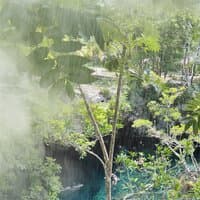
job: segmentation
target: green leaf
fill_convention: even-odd
[[[43,38],[43,34],[39,32],[31,32],[31,33],[27,35],[24,39],[26,40],[24,41],[28,41],[30,45],[36,45],[42,42]]]
[[[152,36],[148,36],[142,35],[141,37],[137,38],[136,43],[137,46],[144,48],[144,51],[148,51],[157,52],[160,50],[160,45],[157,37]]]
[[[63,91],[65,87],[65,78],[61,78],[63,79],[60,79],[53,83],[51,87],[48,92],[49,96],[51,97],[52,96],[56,96],[60,94],[62,90]]]
[[[66,42],[60,41],[61,42],[54,43],[54,45],[52,47],[54,51],[66,53],[76,51],[81,49],[83,45],[83,44],[77,41],[70,41]]]
[[[185,131],[187,131],[192,125],[192,121],[188,121],[185,126]]]
[[[153,125],[151,121],[144,119],[137,119],[139,120],[135,120],[132,126],[132,127],[136,128],[145,127],[152,127],[152,125]]]
[[[63,73],[66,74],[67,78],[72,82],[83,84],[90,83],[96,80],[91,74],[94,71],[82,65],[87,64],[89,60],[86,58],[80,56],[72,55],[68,55],[66,56],[59,56],[57,60],[58,66]]]
[[[49,50],[47,47],[40,47],[38,48],[37,48],[33,51],[31,53],[28,57],[29,59],[35,63],[39,64],[47,57]]]
[[[40,82],[40,86],[44,88],[48,88],[50,86],[55,83],[58,78],[59,72],[58,70],[52,70],[50,71],[43,76],[41,77]]]
[[[38,45],[41,47],[45,47],[49,48],[54,44],[54,40],[45,36],[44,35],[42,42]]]
[[[116,40],[121,41],[125,39],[124,35],[121,32],[118,26],[115,25],[111,20],[104,18],[98,18],[97,21],[101,28],[105,41]]]
[[[65,78],[62,78],[53,83],[48,92],[49,96],[51,97],[55,97],[59,96],[63,98],[67,97],[74,98],[75,94],[73,86],[71,82]]]
[[[65,91],[67,95],[71,98],[73,98],[75,95],[75,93],[71,82],[69,81],[68,80],[65,84]]]
[[[67,55],[65,56],[60,56],[57,58],[57,62],[58,66],[63,68],[63,66],[66,70],[67,71],[68,69],[72,67],[76,67],[78,69],[84,65],[85,64],[89,62],[89,60],[87,58],[75,55]]]
[[[49,60],[45,60],[41,61],[41,63],[37,65],[35,65],[35,69],[37,69],[39,73],[39,75],[43,75],[47,73],[53,68],[55,64],[53,63],[56,61],[52,60],[48,59]]]
[[[68,74],[68,79],[72,82],[74,82],[80,84],[88,84],[93,82],[96,81],[96,78],[91,75],[92,70],[85,67],[84,68],[83,66],[81,70],[77,70],[73,68],[71,68],[70,72]]]
[[[198,121],[197,123],[196,119],[193,120],[193,126],[192,124],[193,128],[193,133],[196,134],[198,133]]]

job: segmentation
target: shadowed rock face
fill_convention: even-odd
[[[79,157],[78,153],[73,150],[75,149],[71,148],[66,149],[56,145],[52,145],[50,146],[46,146],[46,154],[55,158],[58,163],[62,166],[62,172],[61,177],[64,189],[61,192],[61,199],[64,200],[93,200],[94,195],[97,193],[100,187],[101,181],[102,181],[104,176],[102,167],[101,167],[100,163],[95,160],[94,158],[89,156],[82,160]]]

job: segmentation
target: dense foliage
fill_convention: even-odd
[[[116,198],[128,199],[147,194],[153,199],[155,194],[161,199],[200,199],[200,169],[196,153],[199,147],[200,121],[200,86],[199,82],[200,62],[200,18],[194,9],[199,6],[195,1],[185,2],[182,6],[178,0],[173,4],[168,1],[164,3],[159,1],[146,1],[142,4],[135,1],[128,1],[123,4],[117,0],[109,1],[88,0],[24,1],[0,0],[0,49],[9,54],[16,63],[19,75],[28,74],[31,84],[37,91],[24,100],[30,111],[30,138],[23,142],[28,142],[30,149],[23,155],[10,155],[5,149],[5,155],[8,155],[8,169],[0,171],[0,198],[7,199],[40,200],[57,200],[62,189],[62,185],[59,176],[61,168],[54,159],[46,156],[43,147],[50,145],[57,145],[65,149],[72,147],[80,153],[81,159],[89,155],[95,156],[103,165],[107,187],[115,171],[120,177],[119,183],[113,184],[112,188]],[[159,139],[160,143],[152,155],[125,150],[121,152],[113,159],[115,137],[118,129],[131,125],[135,131],[144,136]],[[100,102],[91,102],[90,98],[85,95],[81,87],[84,84],[99,87],[104,100]],[[106,68],[114,74],[111,81],[106,81],[92,75],[96,67]],[[93,150],[99,143],[106,149],[100,153]],[[101,189],[95,199],[105,198],[105,191]],[[110,147],[105,141],[110,136],[111,143]],[[169,4],[164,15],[162,12],[165,5]],[[117,87],[117,95],[113,92]],[[152,14],[151,9],[156,10]]]

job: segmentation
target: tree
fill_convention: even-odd
[[[200,30],[199,27],[199,18],[189,11],[190,12],[183,11],[179,11],[176,15],[171,17],[165,21],[161,22],[159,26],[160,34],[160,42],[161,46],[160,53],[160,64],[163,72],[166,74],[171,71],[175,71],[179,68],[182,72],[182,76],[188,76],[191,74],[187,71],[192,71],[191,68],[193,66],[191,62],[189,57],[195,57],[195,49],[198,43]]]
[[[94,37],[96,42],[103,51],[104,41],[105,39],[109,41],[111,34],[116,33],[116,37],[120,35],[117,28],[108,20],[101,18],[98,23],[95,15],[94,14],[84,10],[83,11],[76,7],[75,9],[66,7],[68,4],[73,5],[77,5],[69,1],[67,4],[57,4],[49,2],[41,3],[26,4],[22,6],[21,4],[17,3],[6,2],[1,12],[2,19],[5,29],[10,28],[9,30],[10,36],[4,34],[0,35],[9,41],[13,36],[12,28],[20,32],[20,41],[17,37],[15,42],[18,49],[22,49],[31,63],[30,68],[31,74],[40,77],[40,83],[41,87],[48,88],[49,94],[53,94],[59,96],[68,95],[66,96],[74,97],[73,85],[78,85],[90,118],[95,130],[97,140],[99,141],[103,155],[103,159],[93,152],[86,149],[88,153],[94,155],[102,164],[104,168],[106,180],[106,194],[108,200],[111,200],[111,181],[113,166],[113,160],[119,110],[121,89],[122,89],[122,80],[124,68],[127,61],[125,45],[119,42],[117,44],[119,48],[116,48],[115,56],[119,66],[115,66],[119,71],[117,91],[113,117],[111,138],[109,147],[107,148],[104,141],[103,136],[89,104],[81,87],[81,84],[85,83],[89,83],[95,79],[89,74],[93,71],[84,65],[89,62],[89,59],[81,55],[80,50],[91,37]],[[23,8],[26,15],[22,17],[20,13]],[[86,139],[82,138],[84,143],[87,147]],[[80,138],[75,139],[80,142]],[[23,43],[21,46],[21,40],[22,39]],[[102,25],[100,29],[99,23]],[[111,26],[108,31],[108,26]],[[9,9],[9,16],[7,14]],[[104,30],[104,36],[102,30]]]
[[[103,47],[103,38],[95,17],[92,13],[82,11],[78,8],[84,1],[72,1],[57,3],[48,1],[44,2],[27,2],[22,5],[22,3],[9,1],[2,2],[2,8],[0,13],[1,17],[1,40],[5,40],[10,45],[15,46],[15,49],[25,54],[32,65],[26,65],[24,70],[31,72],[31,76],[35,75],[40,77],[40,86],[49,88],[49,93],[55,93],[60,96],[67,93],[70,97],[74,96],[72,84],[78,81],[79,84],[89,82],[91,81],[90,77],[91,70],[82,66],[89,61],[87,59],[75,53],[71,55],[71,52],[75,52],[81,49],[84,44],[85,43],[80,41],[80,37],[85,37],[85,40],[88,40],[90,36],[94,36],[96,41],[100,47]],[[15,34],[17,30],[19,34]]]
[[[133,127],[140,129],[147,134],[159,139],[161,143],[161,147],[157,146],[155,155],[145,155],[141,153],[131,152],[123,152],[117,157],[117,161],[120,165],[119,167],[124,173],[128,173],[128,177],[123,184],[131,192],[124,196],[124,199],[134,198],[138,194],[146,196],[155,198],[155,194],[157,199],[164,198],[173,198],[177,199],[182,198],[199,198],[199,194],[196,192],[196,188],[199,188],[199,164],[197,161],[197,157],[195,158],[194,154],[196,146],[199,142],[199,129],[198,125],[199,117],[199,94],[193,99],[186,103],[186,110],[188,114],[187,120],[185,122],[185,112],[181,113],[177,104],[177,99],[183,95],[185,88],[181,87],[177,88],[172,88],[162,82],[158,82],[155,78],[153,82],[150,77],[148,80],[143,79],[143,85],[152,84],[161,89],[159,97],[153,101],[150,101],[147,105],[153,116],[152,120],[144,119],[138,119],[133,122]],[[145,177],[145,181],[143,182],[140,174]],[[138,175],[136,171],[140,171]],[[158,198],[157,195],[161,195]]]
[[[176,99],[181,96],[185,88],[166,88],[162,90],[161,97],[156,101],[151,101],[147,104],[150,111],[153,115],[154,119],[153,124],[151,121],[142,119],[135,120],[133,126],[137,128],[142,127],[146,127],[148,132],[150,135],[160,139],[163,144],[167,146],[180,161],[180,162],[184,167],[187,173],[192,172],[188,166],[187,159],[189,157],[191,160],[195,170],[197,172],[200,170],[197,162],[194,156],[195,144],[198,140],[198,121],[194,121],[193,116],[198,120],[198,114],[194,111],[194,115],[190,118],[189,124],[185,123],[181,114],[178,108],[174,104]],[[192,124],[194,127],[194,134],[191,134],[191,130],[188,129]],[[184,134],[188,134],[188,138],[184,137]],[[195,107],[195,101],[194,104]],[[198,108],[197,111],[198,113]]]
[[[107,200],[111,200],[112,196],[111,192],[113,172],[113,164],[114,152],[120,108],[120,100],[123,78],[127,68],[131,68],[131,71],[134,76],[138,73],[142,78],[145,77],[155,85],[160,82],[159,78],[149,70],[155,68],[155,61],[158,69],[159,63],[159,52],[162,68],[166,68],[165,72],[167,73],[170,67],[174,68],[178,61],[184,57],[182,45],[188,40],[196,42],[199,34],[198,24],[198,20],[193,20],[192,16],[178,15],[170,21],[161,25],[160,38],[158,36],[158,31],[153,31],[150,35],[145,31],[146,27],[135,25],[132,27],[131,21],[133,18],[123,21],[125,17],[116,17],[116,10],[111,12],[115,18],[116,23],[113,23],[108,16],[105,17],[100,11],[103,4],[96,1],[87,0],[63,1],[58,0],[56,1],[40,1],[26,2],[23,5],[17,2],[5,1],[0,9],[1,21],[0,39],[7,42],[6,47],[8,48],[10,44],[14,44],[17,55],[20,55],[19,60],[20,67],[22,54],[24,54],[28,62],[22,70],[29,71],[33,80],[39,81],[41,87],[46,88],[50,96],[60,97],[66,101],[76,95],[74,88],[78,88],[82,97],[95,134],[89,136],[79,133],[71,133],[61,142],[74,146],[80,153],[83,158],[87,153],[92,155],[100,161],[105,171],[105,180]],[[161,95],[159,101],[150,102],[148,105],[150,110],[155,118],[159,117],[163,124],[166,135],[161,138],[162,130],[155,130],[152,126],[153,123],[146,120],[135,122],[136,126],[146,124],[151,133],[160,137],[171,150],[181,161],[185,162],[185,156],[190,155],[193,160],[194,166],[196,161],[192,158],[194,150],[192,142],[197,138],[190,137],[188,141],[181,141],[177,140],[176,135],[178,131],[175,123],[181,115],[176,107],[174,109],[174,102],[179,94],[176,88],[164,89],[158,85]],[[118,78],[116,95],[109,122],[105,121],[106,117],[105,111],[98,106],[91,105],[83,91],[82,84],[94,82],[95,78],[91,76],[92,68],[88,63],[95,57],[100,64],[109,69],[116,72]],[[102,152],[102,156],[93,152],[92,147],[99,141]],[[65,123],[53,121],[52,124],[63,132]],[[193,113],[192,122],[195,129],[199,123],[196,117],[196,113]],[[107,146],[104,140],[104,135],[110,133],[110,144]],[[101,111],[100,119],[95,115],[96,110]],[[103,131],[101,124],[107,126]],[[95,8],[88,11],[88,6]],[[171,131],[175,132],[172,138]],[[177,149],[182,152],[177,154]],[[135,67],[138,71],[134,73]],[[154,25],[152,29],[158,27]],[[150,73],[151,78],[147,77]],[[186,68],[186,62],[183,67]],[[180,133],[183,134],[182,128]],[[188,26],[192,24],[192,28]],[[148,25],[154,20],[150,21]]]
[[[81,92],[81,94],[83,98],[89,115],[92,123],[94,127],[96,135],[99,141],[103,155],[103,160],[97,155],[92,152],[89,151],[87,152],[93,155],[102,163],[105,173],[106,194],[106,198],[107,200],[111,200],[112,199],[111,190],[112,184],[111,180],[113,173],[113,161],[115,144],[115,140],[117,132],[117,126],[118,116],[120,101],[120,96],[122,87],[122,83],[123,69],[120,70],[116,97],[116,101],[114,114],[112,126],[112,130],[110,144],[108,149],[107,149],[103,139],[102,133],[101,133],[96,120],[94,117],[93,113],[81,87],[79,88]]]
[[[193,99],[188,102],[187,101],[186,108],[187,109],[185,109],[188,115],[187,115],[185,119],[186,121],[186,125],[185,129],[186,131],[191,127],[192,127],[193,133],[197,135],[199,134],[200,128],[200,105],[199,107],[200,103],[200,94],[197,94]]]
[[[49,1],[41,2],[36,1],[30,2],[24,1],[24,4],[18,1],[1,1],[2,5],[0,12],[1,18],[0,23],[1,29],[0,34],[1,44],[1,48],[13,53],[17,57],[17,62],[20,72],[23,71],[29,72],[34,81],[35,77],[40,77],[40,85],[49,89],[49,93],[66,94],[73,97],[74,93],[72,86],[78,76],[84,79],[78,79],[79,83],[89,81],[91,70],[81,66],[86,63],[88,59],[76,54],[71,55],[66,53],[79,50],[85,45],[79,40],[82,33],[88,40],[90,36],[96,36],[96,41],[99,42],[99,46],[102,47],[103,39],[94,15],[90,13],[87,15],[74,9],[70,9],[65,5],[57,4]],[[3,199],[47,199],[56,200],[61,190],[61,185],[59,177],[60,171],[59,165],[52,159],[48,158],[45,161],[43,156],[38,158],[40,149],[35,147],[40,145],[30,143],[26,136],[25,140],[18,142],[19,138],[15,141],[20,145],[22,149],[26,149],[26,156],[20,152],[16,151],[14,155],[9,155],[7,159],[11,158],[10,161],[12,168],[6,169],[7,173],[1,174],[1,193]],[[33,132],[33,138],[36,137],[37,131]],[[31,149],[27,151],[26,145]],[[73,21],[69,21],[73,15]],[[2,146],[3,149],[9,149],[6,147]],[[63,18],[67,23],[63,23]],[[74,67],[78,67],[75,71]],[[40,138],[41,142],[44,138]],[[15,164],[15,157],[17,158]],[[81,27],[81,33],[79,27]]]

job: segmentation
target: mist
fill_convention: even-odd
[[[42,152],[35,149],[35,142],[31,134],[31,121],[29,108],[28,108],[26,99],[28,98],[30,85],[28,80],[26,76],[19,74],[16,65],[16,61],[6,52],[0,49],[0,118],[0,182],[1,180],[0,197],[2,199],[17,199],[18,197],[27,186],[25,173],[24,173],[27,169],[29,164],[28,161],[30,157],[34,158],[38,158],[42,156]]]
[[[144,1],[138,0],[126,0],[122,1],[118,0],[107,0],[105,1],[108,5],[113,6],[121,10],[122,13],[126,14],[131,12],[133,16],[134,15],[140,15],[158,18],[162,15],[170,15],[174,14],[178,11],[183,10],[185,9],[190,10],[194,13],[199,14],[200,2],[197,0],[164,0],[166,1],[160,0],[142,0]]]

